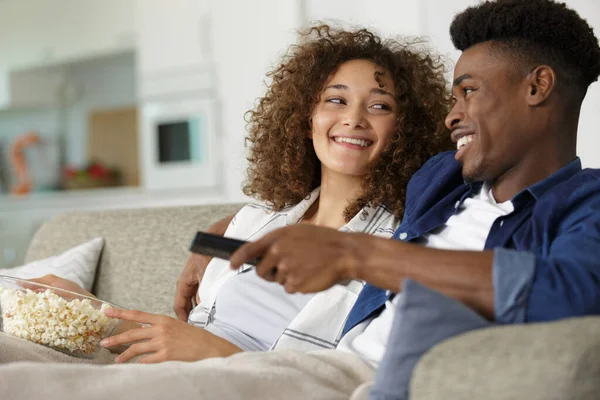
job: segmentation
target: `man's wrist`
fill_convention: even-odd
[[[369,258],[364,254],[370,252],[365,249],[370,249],[370,244],[367,243],[371,236],[364,234],[344,234],[344,260],[342,264],[342,268],[341,275],[343,279],[356,279],[361,280],[362,272]]]

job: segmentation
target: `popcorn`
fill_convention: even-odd
[[[111,306],[103,302],[99,310],[93,307],[89,299],[76,299],[69,301],[57,295],[50,290],[42,292],[37,292],[27,289],[23,290],[0,288],[0,306],[2,313],[3,332],[37,343],[52,347],[58,350],[89,357],[95,353],[99,343],[116,324],[118,320],[106,316],[103,311]]]

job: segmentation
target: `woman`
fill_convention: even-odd
[[[245,193],[260,201],[244,207],[231,221],[224,235],[252,241],[277,228],[296,223],[313,224],[345,231],[355,231],[391,237],[403,212],[406,185],[411,175],[431,156],[451,146],[443,121],[448,103],[442,65],[412,44],[383,40],[366,30],[344,31],[321,24],[301,34],[299,44],[292,46],[277,68],[268,74],[271,81],[266,94],[249,114],[249,141],[252,145]],[[335,348],[346,317],[362,287],[362,282],[345,282],[319,294],[288,294],[282,286],[259,278],[252,267],[246,266],[232,272],[227,262],[214,258],[207,268],[198,291],[200,303],[189,315],[189,324],[172,318],[135,311],[111,310],[106,314],[146,326],[129,330],[104,341],[106,347],[134,343],[115,360],[121,363],[140,355],[142,363],[182,360],[190,361],[240,352],[287,348],[302,349]]]

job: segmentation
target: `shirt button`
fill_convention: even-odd
[[[459,205],[460,205],[460,201],[457,201],[454,206],[455,209],[458,209]]]
[[[406,232],[403,232],[399,234],[399,239],[401,240],[405,240],[407,237],[408,236]]]
[[[502,227],[504,223],[504,220],[501,220],[499,226]]]

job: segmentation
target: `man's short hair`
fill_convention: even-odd
[[[515,58],[519,66],[531,68],[544,63],[553,68],[558,76],[559,85],[570,90],[576,89],[582,101],[590,84],[597,80],[600,73],[600,49],[597,38],[589,24],[573,10],[568,8],[564,3],[559,3],[552,0],[498,0],[490,1],[468,8],[454,18],[450,28],[451,39],[457,49],[463,51],[479,43],[490,41],[500,50]]]

